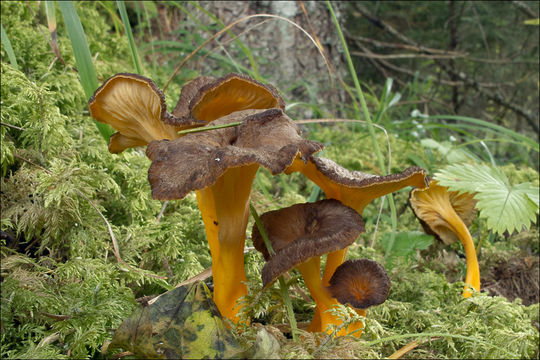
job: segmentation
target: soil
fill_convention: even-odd
[[[505,261],[497,263],[488,274],[483,275],[482,290],[488,291],[490,294],[502,296],[511,301],[521,297],[523,305],[531,305],[539,302],[540,294],[540,288],[539,284],[540,280],[540,260],[538,256],[514,256]]]

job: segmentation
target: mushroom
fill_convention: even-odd
[[[323,148],[322,144],[303,139],[297,126],[278,107],[267,110],[247,110],[237,111],[213,121],[208,126],[229,124],[235,122],[241,122],[240,126],[217,129],[189,134],[172,141],[166,140],[151,142],[147,148],[147,155],[152,161],[149,171],[149,179],[154,199],[165,200],[180,199],[195,189],[211,252],[214,284],[214,300],[223,316],[235,321],[239,307],[236,303],[239,298],[247,293],[243,254],[245,235],[249,212],[249,199],[252,182],[260,165],[268,169],[274,175],[282,172],[297,158],[307,160],[309,156]]]
[[[332,296],[341,304],[349,304],[360,316],[366,316],[366,309],[372,306],[381,304],[387,299],[390,287],[390,279],[383,266],[375,261],[367,259],[357,259],[346,261],[337,268],[329,282],[328,290]],[[349,324],[348,333],[355,331],[354,336],[360,337],[363,326],[361,322]]]
[[[204,125],[206,122],[189,118],[179,118],[167,112],[164,95],[151,79],[138,75],[126,73],[119,73],[106,80],[95,92],[89,101],[90,114],[98,121],[110,125],[118,131],[109,139],[109,152],[118,154],[127,148],[146,145],[153,140],[172,139],[178,138],[177,131],[192,127]]]
[[[420,221],[426,232],[433,234],[446,244],[451,244],[459,239],[464,247],[466,257],[467,269],[465,282],[480,292],[480,275],[478,262],[474,245],[471,235],[468,229],[476,213],[475,206],[476,202],[471,194],[449,191],[446,187],[438,185],[438,181],[431,181],[429,188],[425,189],[413,189],[410,194],[409,202],[412,209],[416,216]],[[463,297],[470,297],[472,292],[467,285],[463,292]]]
[[[333,199],[327,199],[312,203],[299,204],[266,213],[261,216],[261,221],[275,252],[274,256],[270,255],[259,231],[255,224],[252,233],[252,240],[255,248],[261,252],[267,261],[262,271],[263,287],[267,288],[282,274],[296,267],[300,272],[320,312],[320,327],[313,331],[324,331],[329,324],[340,325],[340,319],[327,311],[338,302],[325,287],[322,282],[320,270],[320,256],[346,247],[353,243],[359,234],[364,231],[364,224],[361,216],[354,210]]]

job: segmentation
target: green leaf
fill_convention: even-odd
[[[537,186],[528,182],[515,185],[511,185],[505,174],[497,168],[481,164],[457,164],[448,166],[439,172],[435,174],[434,178],[439,181],[440,185],[448,187],[452,191],[475,193],[474,198],[478,201],[476,207],[480,212],[480,217],[486,219],[488,228],[497,233],[520,231],[523,227],[528,228],[535,222],[539,207],[539,190]]]
[[[412,232],[401,232],[396,234],[394,242],[391,248],[387,250],[387,264],[390,268],[398,256],[409,260],[416,254],[417,250],[423,250],[428,248],[432,244],[434,237],[418,231]],[[384,248],[388,247],[391,241],[391,233],[385,233],[381,239],[381,243]]]
[[[2,24],[0,24],[1,36],[1,41],[4,46],[5,49],[9,59],[10,63],[14,68],[18,70],[18,66],[15,54],[11,45],[11,43],[4,28]]]
[[[531,19],[524,21],[524,24],[527,25],[536,25],[536,26],[540,25],[540,18],[535,18],[537,19]]]

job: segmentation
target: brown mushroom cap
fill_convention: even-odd
[[[333,297],[343,304],[349,304],[355,308],[360,309],[365,309],[369,307],[383,303],[386,299],[388,295],[390,287],[390,279],[383,266],[376,261],[365,259],[358,259],[356,260],[347,260],[337,268],[330,281],[330,285],[328,288]]]
[[[203,122],[188,118],[178,119],[166,111],[165,99],[163,94],[151,79],[135,74],[125,73],[119,73],[106,80],[95,92],[89,101],[90,114],[98,121],[110,125],[119,132],[110,138],[109,150],[114,153],[120,152],[129,147],[147,145],[151,140],[172,139],[178,138],[177,131],[204,124]]]
[[[267,286],[285,272],[314,257],[321,256],[330,252],[347,247],[355,241],[359,234],[365,230],[362,218],[357,212],[333,199],[327,199],[312,203],[297,204],[290,207],[268,212],[261,216],[261,220],[275,251],[275,256],[270,256],[256,225],[253,229],[252,238],[255,248],[261,252],[267,261],[262,271],[263,286]]]
[[[278,108],[285,110],[284,102],[278,92],[273,86],[263,84],[245,75],[231,73],[213,81],[209,78],[201,80],[191,86],[190,92],[194,93],[194,88],[199,87],[196,94],[190,94],[186,98],[190,97],[188,109],[193,118],[209,122],[237,111],[251,109],[263,109]],[[186,101],[179,102],[176,109],[182,114],[186,113],[185,107]]]
[[[450,244],[459,240],[453,228],[444,217],[439,214],[446,212],[451,207],[462,220],[466,227],[470,226],[477,212],[475,208],[476,201],[473,194],[450,191],[445,187],[438,185],[438,181],[431,181],[428,189],[413,189],[410,194],[409,201],[411,207],[414,213],[421,223],[426,233],[434,235],[446,245]]]
[[[297,126],[279,108],[266,110],[247,110],[235,112],[212,122],[211,126],[242,122],[239,126],[218,129],[189,134],[172,141],[154,141],[148,145],[146,153],[152,161],[149,171],[149,178],[153,199],[169,200],[182,198],[191,191],[209,187],[229,168],[259,164],[270,170],[274,175],[283,172],[298,155],[306,161],[309,156],[323,148],[323,144],[303,139]]]

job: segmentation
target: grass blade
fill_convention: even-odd
[[[72,46],[77,67],[80,81],[84,90],[87,100],[91,97],[96,89],[98,88],[97,77],[86,38],[81,22],[72,1],[60,1],[58,2]],[[100,133],[107,142],[110,136],[113,132],[111,128],[106,124],[95,121]]]
[[[15,69],[19,70],[19,69],[15,55],[10,41],[4,28],[2,24],[0,24],[1,30],[1,41],[4,46],[5,49],[9,59],[10,63]]]
[[[380,148],[376,139],[374,127],[371,118],[364,96],[363,92],[358,79],[346,42],[338,21],[333,10],[331,3],[327,0],[326,3],[344,49],[351,76],[354,82],[358,98],[359,98],[363,113],[378,161],[379,168],[384,175],[388,174],[387,170],[385,169],[384,162]],[[389,194],[388,197],[391,213],[392,234],[386,250],[385,257],[389,254],[394,242],[395,236],[397,229],[397,213],[392,194]],[[360,115],[357,111],[357,118],[360,119]]]
[[[135,43],[131,27],[129,20],[124,2],[121,0],[117,0],[117,4],[121,17],[122,22],[124,26],[125,32],[128,39],[129,44],[132,56],[132,58],[137,74],[142,75],[142,68]]]

